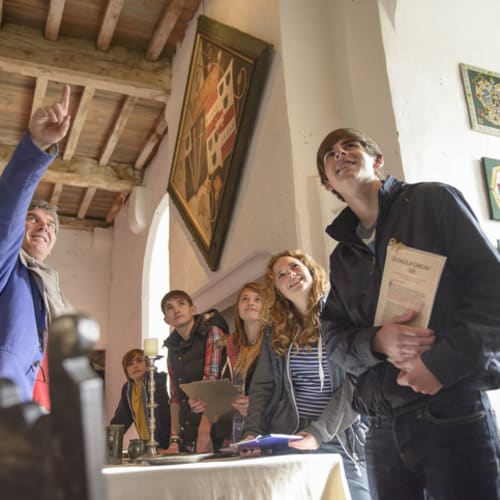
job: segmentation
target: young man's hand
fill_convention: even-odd
[[[408,386],[416,392],[428,395],[435,395],[443,386],[443,385],[426,366],[419,355],[415,358],[394,362],[394,365],[401,370],[397,379],[397,383],[402,386]]]
[[[435,342],[436,338],[433,331],[427,328],[415,327],[405,324],[412,320],[416,313],[413,311],[408,311],[407,313],[393,318],[379,330],[375,335],[372,342],[372,349],[376,352],[384,354],[391,360],[403,360],[413,358],[431,349]]]

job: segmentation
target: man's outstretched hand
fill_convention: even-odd
[[[40,149],[44,150],[61,140],[65,136],[69,129],[70,123],[69,107],[70,95],[70,86],[65,84],[62,96],[60,101],[46,107],[40,107],[33,115],[30,122],[29,129],[30,134],[33,141]]]

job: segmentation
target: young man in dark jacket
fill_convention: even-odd
[[[484,391],[500,387],[500,260],[498,254],[482,232],[474,215],[461,194],[451,186],[438,183],[407,184],[390,177],[383,181],[378,175],[383,164],[383,156],[377,144],[362,132],[352,129],[339,129],[326,136],[317,152],[317,168],[324,186],[345,201],[348,205],[326,230],[338,243],[330,258],[331,290],[322,315],[328,350],[336,361],[357,377],[353,406],[360,413],[374,417],[366,443],[366,453],[371,492],[375,499],[422,499],[425,491],[434,498],[444,500],[499,499],[499,447],[495,419]],[[391,239],[406,246],[445,256],[446,260],[437,291],[428,327],[409,326],[419,311],[408,310],[379,327],[373,325],[387,248]]]
[[[174,329],[163,344],[168,350],[167,362],[170,382],[171,436],[167,453],[179,453],[179,451],[197,452],[214,451],[219,443],[214,442],[218,437],[221,442],[225,436],[217,436],[218,431],[223,432],[217,424],[212,430],[208,419],[202,414],[204,401],[191,401],[191,406],[188,396],[180,389],[180,384],[203,380],[219,379],[226,359],[224,343],[219,340],[228,334],[229,328],[223,317],[214,308],[198,316],[192,299],[184,290],[172,290],[162,298],[161,306],[165,322]]]

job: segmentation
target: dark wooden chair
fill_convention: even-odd
[[[90,366],[88,354],[99,337],[99,328],[95,321],[83,315],[66,315],[58,318],[52,323],[49,334],[50,383],[52,411],[46,415],[36,403],[19,403],[17,387],[8,380],[0,379],[0,489],[2,498],[13,498],[20,500],[107,500],[102,472],[105,452],[103,402],[103,381]]]

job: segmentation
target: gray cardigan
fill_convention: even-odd
[[[353,391],[353,385],[340,367],[329,362],[330,374],[334,388],[332,396],[319,418],[303,429],[299,429],[299,417],[290,376],[289,361],[290,349],[286,356],[279,356],[272,351],[271,344],[272,331],[269,327],[265,332],[260,354],[249,392],[249,409],[243,430],[243,435],[257,435],[271,433],[282,433],[291,434],[301,431],[309,433],[314,436],[319,444],[328,442],[337,436],[346,450],[351,451],[344,433],[358,418],[358,414],[352,410],[351,403]]]

